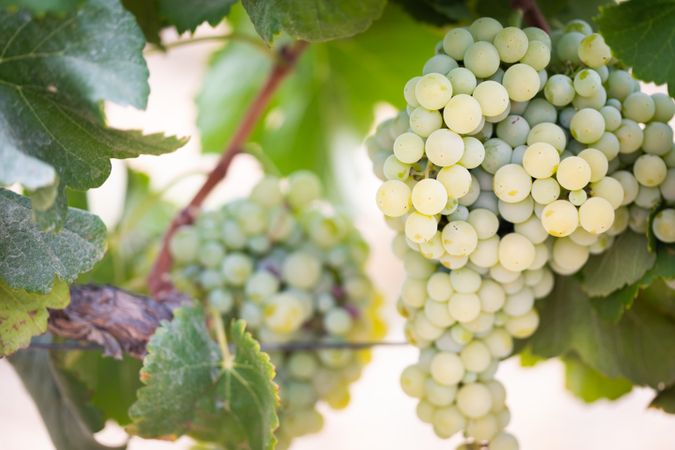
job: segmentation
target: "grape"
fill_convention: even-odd
[[[412,203],[416,210],[425,215],[432,216],[441,212],[444,208],[447,202],[448,194],[444,186],[440,181],[433,179],[424,179],[417,183],[412,190]]]
[[[558,167],[560,160],[558,152],[551,144],[543,142],[537,142],[528,146],[523,156],[523,168],[528,175],[538,179],[548,178],[552,176]]]
[[[545,84],[544,93],[547,100],[554,105],[560,107],[565,106],[571,103],[575,95],[575,91],[573,83],[571,79],[565,75],[561,74],[557,74],[550,77]]]
[[[453,93],[452,84],[444,74],[436,73],[429,73],[418,80],[415,86],[415,97],[420,105],[425,108],[431,110],[437,110],[443,108],[451,98]]]
[[[669,169],[663,182],[659,187],[660,189],[661,195],[667,203],[675,203],[675,169]]]
[[[605,132],[599,140],[591,144],[593,148],[595,148],[603,153],[608,161],[613,160],[619,154],[620,150],[620,144],[618,139],[614,133]]]
[[[675,209],[664,209],[655,214],[652,224],[652,230],[655,236],[660,242],[671,243],[675,242]]]
[[[464,151],[462,157],[459,162],[459,164],[468,169],[472,169],[478,167],[483,161],[485,157],[485,149],[482,143],[478,139],[471,137],[462,138],[464,145]]]
[[[483,17],[478,19],[477,19],[470,25],[469,30],[474,40],[492,42],[495,37],[504,27],[495,19],[488,17]]]
[[[174,234],[169,244],[169,250],[174,261],[184,264],[190,263],[196,260],[200,252],[199,237],[198,233],[193,230],[192,227],[180,227]]]
[[[557,112],[556,108],[544,99],[536,98],[530,101],[523,115],[530,125],[532,127],[540,123],[547,122],[555,122],[557,118]]]
[[[606,44],[602,35],[595,33],[591,33],[582,39],[579,46],[578,53],[579,59],[588,66],[596,69],[608,63],[611,59],[611,49]]]
[[[673,131],[668,124],[657,122],[648,123],[643,131],[643,138],[642,149],[647,153],[662,156],[668,153],[672,149],[673,135]]]
[[[610,106],[604,106],[600,109],[600,113],[601,113],[605,122],[605,127],[607,131],[615,131],[620,127],[622,118],[620,113],[617,109]]]
[[[457,256],[468,256],[476,247],[478,238],[475,230],[469,223],[462,221],[452,221],[443,228],[442,237],[443,246],[450,255]]]
[[[474,340],[462,349],[460,353],[461,362],[467,371],[478,373],[487,369],[491,361],[491,354],[487,346],[482,342]]]
[[[584,108],[577,112],[573,117],[570,126],[570,130],[573,137],[581,143],[591,143],[597,141],[601,137],[605,130],[604,119],[602,115],[596,110],[589,108]]]
[[[495,214],[488,210],[484,209],[474,209],[469,214],[467,221],[473,227],[476,232],[478,239],[487,239],[493,236],[497,233],[499,226],[499,220]]]
[[[556,180],[552,178],[536,179],[532,185],[531,194],[534,200],[539,204],[546,205],[558,199],[560,192],[560,186]]]
[[[524,33],[528,36],[529,41],[537,41],[545,43],[551,49],[551,39],[549,35],[543,30],[537,27],[528,27],[523,29]]]
[[[383,165],[383,172],[386,179],[396,179],[401,181],[405,181],[409,178],[411,167],[411,165],[403,163],[394,155],[390,155],[385,161]]]
[[[450,386],[458,384],[463,378],[465,371],[462,361],[456,353],[439,352],[432,359],[430,367],[430,373],[434,380],[440,384]]]
[[[554,147],[560,153],[564,151],[567,141],[564,131],[557,125],[549,123],[540,123],[533,127],[527,137],[527,144],[530,145],[540,142],[548,143]]]
[[[512,149],[507,143],[498,138],[494,138],[484,142],[485,156],[481,166],[485,171],[491,174],[495,174],[498,169],[510,162],[512,154]]]
[[[308,171],[298,171],[291,174],[288,178],[287,200],[295,208],[300,208],[319,198],[322,192],[321,183],[317,176]]]
[[[493,43],[497,50],[502,61],[506,63],[515,63],[525,56],[528,49],[528,39],[526,34],[518,28],[514,27],[506,27],[501,30],[494,36]]]
[[[481,240],[479,240],[475,250],[470,254],[470,261],[475,265],[482,268],[489,268],[495,265],[498,261],[499,236],[494,236],[493,237]]]
[[[451,98],[443,110],[443,119],[450,130],[460,134],[465,134],[473,132],[480,124],[483,117],[480,103],[476,99],[469,95],[463,94],[458,94]]]
[[[614,132],[619,141],[620,145],[620,153],[627,154],[637,151],[643,143],[644,135],[643,131],[637,123],[628,119],[623,119],[621,122],[621,126]]]
[[[450,71],[447,76],[453,87],[453,91],[454,95],[463,94],[471,95],[476,87],[477,83],[476,76],[469,70],[463,67],[459,67]]]
[[[549,234],[558,237],[562,237],[570,235],[578,227],[579,220],[577,208],[569,202],[564,200],[556,200],[546,205],[544,209],[541,220],[543,226]]]
[[[437,221],[433,216],[425,215],[420,213],[414,212],[407,217],[405,224],[405,234],[408,239],[417,244],[428,241],[433,238],[437,231]]]
[[[508,203],[515,203],[524,200],[530,193],[532,182],[531,178],[522,166],[515,164],[507,164],[498,169],[495,174],[493,184],[493,190],[499,199]]]
[[[659,156],[646,154],[637,158],[633,166],[633,173],[637,181],[642,185],[648,187],[654,187],[660,185],[665,180],[667,172],[667,167],[664,161]]]
[[[450,198],[460,199],[468,193],[470,189],[472,180],[471,174],[465,167],[458,165],[454,165],[449,167],[445,167],[438,172],[436,179],[444,187],[447,194]]]
[[[266,299],[270,297],[279,290],[280,286],[279,279],[271,273],[267,271],[257,271],[246,281],[245,288],[245,293],[250,300],[256,303],[261,303]]]
[[[568,199],[573,205],[578,206],[582,205],[587,199],[587,193],[582,189],[578,189],[580,190],[570,191],[568,195]]]
[[[665,94],[661,93],[656,93],[651,96],[655,106],[655,110],[653,120],[666,123],[670,121],[675,113],[675,103],[671,97]]]
[[[434,110],[428,110],[422,107],[416,107],[410,115],[410,127],[413,132],[422,137],[427,137],[434,131],[441,127],[443,119],[440,113]]]
[[[651,96],[641,92],[634,92],[627,96],[623,102],[622,109],[622,113],[625,118],[638,122],[646,123],[651,120],[655,113],[655,103]]]
[[[301,289],[306,289],[315,286],[319,279],[321,272],[321,262],[314,256],[309,253],[301,251],[297,251],[289,255],[285,260],[282,267],[282,275],[284,280],[291,286]]]
[[[598,73],[591,69],[583,69],[576,74],[573,82],[575,91],[580,95],[584,97],[590,97],[597,94],[602,88],[602,81]]]
[[[433,413],[432,424],[433,422],[434,431],[441,437],[445,437],[447,438],[453,435],[466,426],[466,419],[458,409],[454,406],[449,406],[451,407],[440,408]]]
[[[497,72],[500,62],[500,57],[496,48],[491,43],[480,40],[468,46],[463,58],[465,67],[475,74],[476,78],[488,78]]]
[[[610,97],[622,101],[634,91],[634,80],[628,72],[621,70],[615,70],[609,74],[607,83],[608,87],[607,92]]]
[[[497,434],[495,438],[490,442],[489,446],[489,450],[518,450],[519,446],[515,438],[508,433],[502,432]]]
[[[496,130],[497,137],[508,143],[512,147],[516,147],[523,144],[527,141],[527,137],[530,131],[529,125],[522,116],[514,115],[510,115],[498,124]]]
[[[580,152],[578,156],[584,160],[589,166],[591,171],[590,182],[596,182],[604,178],[608,170],[608,164],[607,157],[599,150],[593,148],[589,148]]]
[[[460,268],[462,269],[453,270],[450,274],[450,281],[455,292],[463,293],[465,294],[478,292],[481,284],[481,276],[473,270],[466,268]]]
[[[530,40],[525,55],[520,60],[521,63],[531,66],[534,70],[539,71],[544,70],[550,62],[551,56],[550,46],[543,42],[534,40]]]
[[[515,101],[528,101],[536,95],[540,88],[540,81],[539,76],[536,70],[527,64],[514,64],[505,71],[503,81],[504,86],[508,92],[509,98]]]
[[[403,92],[406,103],[410,106],[414,108],[420,106],[420,105],[416,98],[415,93],[416,83],[423,77],[417,76],[412,78],[405,84]]]
[[[508,203],[500,200],[498,204],[498,211],[502,218],[514,224],[518,224],[527,220],[532,215],[534,208],[534,203],[531,197],[528,196],[522,201],[514,203]]]
[[[584,188],[591,181],[591,166],[582,158],[577,156],[573,156],[563,159],[560,163],[557,170],[556,177],[559,184],[564,188],[570,190],[576,190]]]
[[[417,162],[424,154],[424,142],[416,133],[407,132],[397,137],[393,145],[393,150],[394,154],[399,161],[406,164],[412,164]]]
[[[553,261],[555,265],[554,269],[559,273],[567,275],[577,272],[585,263],[588,259],[589,255],[589,249],[585,246],[577,244],[570,238],[563,238],[555,241],[552,252]]]
[[[464,142],[459,135],[447,129],[440,129],[431,133],[424,144],[425,148],[425,153],[429,161],[434,164],[443,167],[450,166],[456,163],[462,158],[464,151]]]
[[[524,270],[534,262],[535,252],[534,245],[525,237],[517,233],[510,233],[502,237],[499,246],[499,261],[502,266],[508,270],[519,272]]]
[[[563,34],[556,44],[556,50],[558,58],[562,61],[568,61],[572,64],[578,64],[580,61],[578,54],[578,49],[581,42],[584,38],[584,34],[574,31]]]
[[[457,407],[464,415],[470,418],[478,418],[483,416],[489,412],[492,407],[492,398],[489,389],[480,383],[472,383],[462,386],[457,393]]]
[[[377,204],[382,213],[391,217],[400,217],[407,213],[411,205],[411,189],[404,183],[397,180],[389,180],[381,185],[377,192]]]
[[[612,206],[615,209],[622,205],[624,200],[624,189],[621,183],[612,177],[603,177],[603,178],[591,184],[591,195],[594,196],[601,197],[607,200]]]
[[[425,75],[433,73],[441,74],[445,75],[453,69],[458,67],[457,62],[452,58],[446,55],[440,54],[435,55],[426,62],[423,68],[423,74]]]
[[[636,178],[630,172],[626,171],[617,171],[612,174],[611,177],[617,180],[620,184],[622,188],[623,198],[621,205],[627,205],[633,202],[637,196],[639,189],[639,184]]]
[[[592,197],[582,204],[579,210],[579,217],[580,225],[587,231],[594,234],[599,234],[608,230],[614,221],[615,214],[613,206],[605,199],[601,197]]]
[[[461,28],[456,28],[448,31],[443,40],[443,48],[446,54],[456,60],[463,60],[465,52],[474,41],[474,39],[471,33],[465,29]]]

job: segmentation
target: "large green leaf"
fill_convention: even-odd
[[[394,2],[399,4],[413,17],[418,20],[439,26],[466,20],[472,16],[466,1],[462,0],[394,0]]]
[[[274,382],[274,370],[267,355],[261,352],[258,343],[246,332],[242,321],[234,322],[230,328],[230,337],[234,351],[234,358],[225,360],[206,329],[204,313],[200,307],[182,307],[175,311],[174,320],[158,329],[150,341],[141,376],[145,386],[138,391],[138,399],[129,412],[134,423],[127,429],[144,437],[174,438],[188,432],[201,439],[218,440],[232,448],[263,450],[274,448],[273,432],[278,424],[276,409],[278,399]],[[217,429],[211,428],[217,422]]]
[[[180,147],[185,141],[160,135],[144,136],[140,133],[107,128],[101,119],[99,103],[103,99],[140,108],[145,107],[149,91],[147,69],[142,52],[145,40],[132,15],[121,7],[117,0],[88,0],[81,8],[64,16],[36,18],[25,12],[13,13],[0,10],[0,145],[2,155],[20,152],[52,166],[58,174],[62,185],[82,190],[98,186],[109,176],[111,158],[128,158],[144,154],[162,154]],[[11,179],[21,178],[20,172],[12,171],[2,178]],[[60,215],[52,215],[57,221]]]
[[[654,308],[651,302],[638,298],[631,310],[626,311],[620,321],[615,324],[600,318],[576,280],[570,277],[556,277],[556,286],[551,295],[539,303],[541,322],[537,332],[529,341],[534,354],[546,357],[555,357],[574,350],[584,362],[601,373],[612,378],[625,377],[635,384],[656,387],[675,382],[675,320]]]
[[[10,363],[14,366],[25,387],[33,399],[44,422],[54,445],[57,450],[109,450],[113,448],[102,445],[95,440],[93,433],[99,429],[100,422],[92,429],[92,419],[82,414],[84,410],[79,407],[80,403],[79,393],[75,391],[78,387],[65,377],[55,368],[47,351],[22,351],[9,358]],[[122,450],[127,446],[120,446],[113,449]],[[50,342],[47,337],[42,342]]]
[[[562,359],[565,365],[565,382],[566,388],[576,396],[585,402],[591,403],[601,399],[615,400],[632,391],[632,383],[628,380],[622,377],[616,378],[610,378],[598,372],[575,356],[568,356]]]
[[[252,137],[284,174],[302,168],[325,174],[329,171],[330,151],[337,150],[335,137],[347,137],[359,142],[372,125],[375,105],[379,102],[388,102],[400,107],[404,105],[402,87],[408,79],[420,73],[424,62],[433,55],[434,46],[442,36],[439,31],[414,21],[397,6],[392,5],[387,8],[381,18],[367,31],[353,38],[311,45],[299,61],[295,70],[279,89]],[[242,44],[231,44],[214,56],[204,85],[198,99],[198,119],[204,151],[221,152],[231,137],[241,115],[262,83],[270,67],[267,57],[253,49]],[[237,29],[246,32],[248,25],[240,24]]]
[[[136,20],[144,35],[147,42],[157,45],[161,45],[160,31],[163,25],[159,13],[159,0],[121,0],[122,5],[135,16]]]
[[[128,414],[128,409],[136,399],[136,392],[142,385],[138,375],[142,366],[141,361],[129,357],[119,360],[103,356],[101,352],[95,351],[74,351],[63,355],[59,362],[59,367],[64,371],[84,384],[89,392],[88,400],[101,411],[106,419],[112,419],[121,425],[128,425],[131,420]]]
[[[186,31],[194,31],[197,26],[204,22],[208,22],[211,25],[215,26],[228,14],[232,6],[238,0],[194,0],[187,2],[184,0],[159,0],[159,10],[162,18],[167,20],[170,24],[174,25],[179,33]]]
[[[9,144],[7,145],[0,145],[0,185],[9,185],[18,183],[30,190],[34,190],[43,187],[52,185],[57,179],[56,172],[53,167],[35,158],[23,153],[17,148]]]
[[[602,8],[601,13],[596,20],[602,34],[607,42],[612,48],[614,54],[626,64],[633,67],[633,72],[639,79],[660,84],[668,83],[669,94],[675,97],[675,61],[673,57],[673,44],[675,40],[675,0],[632,0]]]
[[[69,209],[63,229],[57,233],[40,231],[32,220],[30,202],[26,198],[7,190],[0,189],[0,264],[0,278],[14,289],[23,289],[45,294],[51,291],[55,276],[70,283],[80,274],[92,268],[95,263],[104,255],[106,227],[99,218],[81,210]]]
[[[26,9],[37,14],[52,13],[64,13],[72,10],[77,6],[82,3],[83,0],[0,0],[0,8],[15,9]]]
[[[620,235],[609,250],[599,255],[591,257],[582,271],[582,289],[590,296],[596,297],[605,296],[627,285],[635,283],[653,266],[656,259],[656,254],[647,250],[647,241],[646,236],[628,231]]]
[[[68,285],[60,280],[56,282],[51,292],[44,294],[30,293],[20,289],[13,289],[0,279],[0,356],[6,356],[28,345],[32,337],[44,333],[47,329],[48,312],[46,308],[65,308],[70,300]]]
[[[675,414],[675,386],[671,386],[659,392],[652,401],[649,406],[655,408],[663,410],[663,411],[671,414]]]
[[[274,36],[282,31],[294,38],[316,42],[349,37],[366,30],[382,13],[387,0],[314,0],[310,5],[304,0],[286,0],[278,1],[254,0],[242,0],[243,4],[258,32],[266,41],[271,42]]]

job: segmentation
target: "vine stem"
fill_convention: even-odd
[[[164,235],[160,251],[148,279],[148,286],[152,295],[160,301],[171,294],[175,289],[169,278],[168,273],[172,262],[169,250],[169,243],[173,235],[179,227],[192,223],[196,214],[201,207],[205,199],[215,187],[226,175],[234,157],[244,150],[244,145],[265,108],[283,80],[290,72],[308,44],[304,41],[296,41],[293,45],[282,47],[279,51],[273,67],[266,81],[250,105],[222,156],[201,187],[189,203],[172,221]]]
[[[536,0],[511,0],[511,7],[522,11],[526,23],[530,25],[539,27],[548,33],[550,32],[550,26],[538,5]]]

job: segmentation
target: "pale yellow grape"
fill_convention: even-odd
[[[423,179],[416,183],[412,190],[412,203],[414,208],[421,213],[430,216],[436,215],[442,211],[447,203],[448,195],[442,183],[435,179]]]
[[[458,409],[467,417],[472,418],[478,418],[483,416],[491,410],[492,406],[492,397],[489,389],[484,384],[478,383],[470,383],[461,387],[457,393],[456,400]]]
[[[443,167],[450,166],[460,161],[464,153],[464,142],[459,135],[448,129],[443,128],[432,132],[426,140],[425,145],[425,152],[429,160],[435,165]]]
[[[570,191],[584,188],[589,182],[591,178],[591,169],[588,163],[582,158],[577,156],[574,156],[563,159],[560,163],[557,170],[556,177],[557,181],[562,187]]]
[[[633,202],[637,196],[639,192],[639,184],[637,180],[633,174],[625,170],[621,170],[613,173],[611,177],[617,180],[620,184],[623,190],[623,199],[620,205],[627,205]]]
[[[405,101],[408,105],[412,107],[416,107],[420,106],[420,105],[416,98],[415,93],[415,89],[417,82],[423,77],[417,76],[407,81],[404,87],[404,91],[403,92]]]
[[[592,143],[600,139],[605,130],[604,118],[600,112],[590,108],[585,108],[578,111],[572,118],[570,125],[570,130],[572,135],[577,141],[588,144]]]
[[[559,273],[567,275],[577,272],[586,262],[589,256],[589,248],[586,246],[577,244],[574,241],[567,237],[555,241],[552,251],[552,261],[556,264]]]
[[[454,293],[448,302],[448,310],[453,318],[460,323],[469,322],[477,318],[481,311],[481,303],[479,297],[473,293],[466,294],[458,293]]]
[[[481,284],[481,288],[479,289],[478,294],[481,303],[481,307],[483,311],[491,313],[497,312],[503,305],[505,301],[506,295],[501,285],[490,279],[485,279]]]
[[[469,268],[462,268],[452,271],[450,274],[450,278],[452,285],[454,291],[460,293],[474,293],[479,290],[481,283],[481,275]]]
[[[519,450],[519,446],[518,442],[514,436],[510,434],[505,432],[501,432],[489,443],[488,450]]]
[[[659,187],[662,196],[664,200],[668,203],[675,203],[675,169],[669,169],[663,182]]]
[[[435,272],[428,280],[426,286],[426,291],[430,298],[437,302],[444,302],[448,300],[454,291],[453,290],[449,274],[442,272]]]
[[[520,102],[528,101],[535,97],[539,91],[541,86],[541,82],[539,75],[535,69],[528,65],[519,63],[510,67],[505,71],[502,82],[507,91],[510,98],[515,101]]]
[[[439,352],[432,358],[430,366],[430,372],[433,379],[440,384],[449,386],[458,384],[462,379],[465,372],[465,368],[461,359],[457,354],[445,352]]]
[[[474,228],[479,239],[486,239],[495,235],[499,228],[499,219],[494,213],[486,209],[480,208],[471,211],[467,220]]]
[[[428,375],[418,365],[410,365],[403,370],[400,377],[400,385],[405,394],[414,398],[422,398],[425,393],[425,383]]]
[[[619,154],[620,150],[620,143],[618,139],[614,133],[609,132],[605,132],[599,140],[591,144],[592,147],[597,149],[601,151],[606,157],[608,161],[613,159]]]
[[[422,214],[418,212],[412,212],[407,218],[405,224],[405,231],[406,237],[415,243],[419,244],[428,241],[436,234],[437,228],[437,221],[435,217]]]
[[[527,137],[527,144],[530,145],[541,142],[547,143],[553,146],[560,153],[564,151],[567,143],[567,139],[562,128],[552,123],[544,122],[536,125],[531,129]]]
[[[506,27],[498,32],[494,38],[493,43],[497,50],[502,61],[508,63],[512,63],[516,62],[525,56],[528,48],[528,39],[526,34],[520,29],[516,27]]]
[[[443,332],[443,328],[437,327],[428,320],[424,314],[417,314],[413,320],[412,324],[414,332],[423,339],[427,341],[432,341],[438,338]]]
[[[493,190],[495,194],[499,199],[508,203],[515,203],[521,201],[527,197],[530,193],[532,185],[532,180],[528,174],[522,166],[515,164],[508,164],[499,168],[494,175],[493,184]]]
[[[495,265],[498,261],[499,236],[493,235],[492,237],[479,240],[476,249],[471,254],[469,260],[475,265],[487,269]]]
[[[448,386],[442,385],[436,382],[431,378],[428,378],[425,384],[425,388],[426,392],[425,396],[427,400],[437,407],[449,406],[455,399],[457,390],[456,386]]]
[[[557,200],[545,206],[541,218],[543,226],[549,234],[558,237],[563,237],[572,234],[579,224],[579,215],[576,207],[566,200]]]
[[[401,291],[401,298],[405,304],[413,308],[419,308],[423,306],[426,299],[426,286],[424,281],[413,278],[407,278],[403,284]]]
[[[516,224],[514,228],[516,232],[523,235],[527,238],[534,244],[539,244],[545,241],[548,236],[548,234],[541,224],[540,220],[534,215],[532,215],[526,220],[520,223]]]
[[[408,180],[410,173],[411,165],[403,163],[394,155],[392,153],[384,162],[383,167],[383,171],[385,178],[389,180],[393,179],[397,179],[403,181]]]
[[[443,40],[443,48],[446,54],[456,60],[462,60],[467,49],[474,41],[473,37],[469,31],[463,28],[456,28],[448,31]]]
[[[666,165],[662,158],[656,155],[645,154],[641,156],[634,162],[633,169],[633,173],[636,179],[641,185],[649,187],[655,187],[661,184],[665,180],[668,170]]]
[[[622,103],[622,116],[636,122],[645,123],[649,122],[655,114],[655,103],[651,96],[645,93],[637,91],[630,94]]]
[[[551,144],[544,142],[537,142],[528,146],[523,156],[523,160],[522,164],[524,169],[529,176],[539,179],[548,178],[552,176],[556,171],[560,162],[560,157],[557,149]]]
[[[633,153],[641,147],[644,137],[644,133],[639,124],[632,120],[622,118],[621,125],[614,133],[619,140],[620,148],[620,153],[626,154]]]
[[[607,94],[605,89],[599,89],[596,93],[590,96],[585,97],[578,95],[573,99],[572,104],[576,109],[580,110],[585,108],[589,108],[594,110],[598,110],[607,103]]]
[[[510,113],[510,106],[506,106],[508,107],[500,114],[495,116],[485,116],[484,119],[487,123],[497,124],[501,122],[507,118]],[[473,134],[479,133],[477,132],[481,130],[476,130],[477,131]]]
[[[430,110],[437,110],[443,108],[451,98],[453,92],[452,85],[448,79],[444,74],[436,73],[430,73],[425,75],[418,80],[415,86],[415,97],[421,106]]]
[[[467,134],[477,129],[483,119],[483,114],[479,102],[471,96],[466,94],[460,94],[451,98],[445,107],[443,113],[443,119],[450,130],[460,134]]]
[[[510,223],[517,224],[525,221],[532,216],[534,206],[534,200],[529,196],[522,201],[514,203],[507,203],[499,199],[498,207],[499,215]]]
[[[656,93],[651,96],[654,102],[655,106],[655,111],[654,115],[653,120],[666,123],[670,121],[675,113],[675,101],[669,95],[662,93]]]
[[[499,246],[499,261],[502,266],[508,270],[516,272],[520,272],[528,268],[534,260],[535,256],[535,248],[531,241],[524,236],[517,233],[509,233],[501,238]]]
[[[513,336],[520,339],[531,336],[536,330],[539,324],[539,316],[535,309],[532,309],[523,315],[515,317],[509,317],[506,322],[505,325],[506,330]]]
[[[421,107],[417,107],[411,112],[409,120],[410,128],[413,132],[422,137],[427,137],[434,131],[440,128],[443,122],[443,119],[439,111],[431,110]]]
[[[535,299],[533,291],[529,287],[525,287],[518,291],[518,292],[508,295],[503,310],[506,314],[514,317],[523,315],[530,311],[534,305]]]
[[[436,326],[440,328],[446,328],[454,324],[455,322],[448,310],[446,302],[439,302],[428,300],[430,301],[425,302],[424,309],[424,313],[429,321]]]
[[[447,253],[454,256],[468,256],[476,247],[478,239],[476,231],[468,222],[462,221],[452,221],[443,228],[442,237],[443,245]]]
[[[513,350],[513,341],[510,335],[502,328],[496,328],[483,337],[483,341],[488,348],[493,357],[500,359],[509,356]]]
[[[422,422],[427,423],[432,423],[433,417],[436,412],[437,408],[429,402],[425,400],[420,400],[416,408],[416,412],[417,416]]]
[[[637,233],[646,233],[648,224],[649,216],[649,211],[636,205],[631,205],[629,211],[630,216],[629,223],[630,228]]]
[[[447,55],[443,54],[436,54],[426,61],[423,67],[423,76],[432,73],[436,73],[444,75],[453,69],[458,67],[458,63],[452,58]]]
[[[492,42],[498,32],[504,29],[500,22],[490,17],[482,17],[475,20],[469,27],[469,31],[473,37],[474,40]]]
[[[638,194],[634,202],[638,206],[650,210],[657,206],[661,201],[661,197],[659,188],[654,187],[650,187],[640,186]]]
[[[575,92],[572,80],[568,76],[561,74],[555,74],[548,79],[544,88],[544,94],[546,99],[553,105],[560,107],[570,104],[573,100],[575,96]]]
[[[615,218],[613,224],[607,232],[608,235],[615,236],[620,234],[624,232],[628,226],[630,217],[630,215],[627,207],[620,207],[615,210]]]
[[[668,124],[659,122],[650,122],[645,128],[643,132],[644,136],[642,145],[642,149],[647,153],[662,156],[666,154],[672,149],[673,137],[673,129]]]
[[[513,282],[517,280],[520,276],[519,272],[509,270],[504,267],[500,264],[498,264],[492,267],[491,267],[489,272],[491,277],[495,280],[505,285],[505,284]]]
[[[442,265],[447,268],[453,270],[460,268],[466,265],[468,261],[468,256],[465,255],[457,256],[446,253],[438,260]]]
[[[503,285],[505,291],[508,296],[517,292],[518,292],[525,287],[525,280],[522,274],[513,281]],[[521,272],[516,272],[519,273]]]
[[[615,216],[613,206],[605,199],[601,197],[592,197],[582,204],[579,210],[579,218],[581,226],[587,231],[594,234],[599,234],[608,230],[612,225]]]
[[[657,213],[652,223],[652,230],[655,236],[659,241],[667,243],[675,243],[675,210],[670,208],[669,209],[665,209]]]
[[[452,70],[447,74],[447,76],[453,87],[453,92],[455,95],[462,94],[466,94],[471,95],[473,92],[477,84],[477,80],[473,72],[463,67],[459,67]]]
[[[595,71],[591,69],[583,69],[575,75],[574,82],[575,91],[580,95],[586,97],[591,97],[597,94],[599,90],[603,89],[602,85],[602,81],[599,74]]]
[[[466,346],[460,353],[461,362],[462,362],[467,371],[479,373],[488,368],[491,360],[491,354],[487,346],[483,343],[479,341],[473,341]]]
[[[400,162],[407,164],[413,164],[420,160],[424,154],[424,142],[422,138],[415,133],[407,132],[398,136],[394,142],[393,147],[393,153]]]
[[[494,437],[500,430],[499,423],[495,415],[489,413],[488,415],[475,419],[470,420],[467,424],[466,428],[466,432],[469,436],[478,441],[488,441]]]
[[[551,52],[550,48],[546,43],[539,41],[534,41],[530,40],[525,55],[521,58],[520,62],[529,65],[538,71],[543,70],[548,66],[551,58]]]
[[[600,109],[600,113],[602,114],[605,121],[605,127],[607,131],[615,131],[620,127],[622,118],[619,110],[611,106],[604,106]]]
[[[587,193],[582,189],[578,189],[580,190],[570,191],[568,195],[568,199],[573,205],[577,206],[581,206],[587,199]]]
[[[434,413],[432,417],[433,430],[442,438],[448,438],[462,430],[466,427],[466,419],[456,406],[449,406],[448,407],[438,408]],[[512,449],[504,449],[508,450]]]
[[[399,217],[405,215],[409,210],[411,206],[411,191],[407,184],[397,180],[388,180],[383,183],[377,191],[376,200],[377,205],[383,214],[390,217]]]
[[[263,312],[265,325],[271,330],[276,333],[283,334],[289,334],[297,330],[301,325],[304,318],[303,306],[300,300],[296,296],[289,292],[282,292],[274,295],[269,301],[265,307]]]
[[[546,205],[558,199],[560,194],[560,184],[553,178],[536,179],[532,185],[531,194],[534,200],[539,204]]]
[[[597,33],[592,33],[581,40],[578,50],[578,54],[579,58],[583,63],[592,68],[598,68],[607,64],[611,59],[611,49],[605,42],[603,36]]]
[[[464,64],[466,68],[470,70],[479,78],[489,78],[499,69],[500,59],[497,49],[490,42],[479,41],[469,46],[464,55]]]
[[[473,98],[477,100],[480,105],[481,109],[483,115],[491,117],[497,116],[504,113],[509,107],[509,96],[507,90],[500,83],[490,80],[480,82],[473,91]]]
[[[594,148],[587,148],[579,153],[578,156],[587,162],[591,170],[590,182],[596,182],[604,178],[608,170],[608,160],[604,153]]]
[[[441,183],[447,192],[447,196],[451,198],[460,199],[468,193],[471,188],[472,180],[471,174],[465,167],[458,165],[454,165],[449,167],[445,167],[439,171],[436,177],[436,180]]]
[[[621,183],[616,179],[612,177],[603,177],[603,178],[591,184],[590,194],[594,197],[601,197],[607,200],[611,204],[614,209],[618,208],[623,204],[624,198],[624,189]],[[636,192],[637,194],[637,187]]]

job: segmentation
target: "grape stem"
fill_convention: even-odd
[[[550,33],[550,25],[541,11],[536,1],[537,0],[511,0],[511,5],[513,9],[521,10],[523,14],[526,23],[532,26],[536,26],[542,29],[548,33]]]
[[[234,362],[234,358],[228,346],[223,319],[221,313],[215,309],[211,308],[209,310],[210,321],[209,325],[216,335],[216,339],[220,348],[222,356],[222,367],[227,370],[232,369]]]
[[[169,243],[176,230],[182,226],[192,223],[195,216],[201,207],[205,199],[220,181],[224,179],[235,156],[243,151],[245,143],[263,112],[282,81],[292,70],[308,43],[304,41],[296,41],[295,43],[280,48],[276,56],[274,65],[266,81],[249,106],[232,138],[217,164],[209,174],[201,187],[187,206],[178,213],[169,226],[163,238],[161,248],[148,279],[149,292],[160,302],[167,296],[171,296],[175,289],[168,275],[172,262],[169,250]]]

